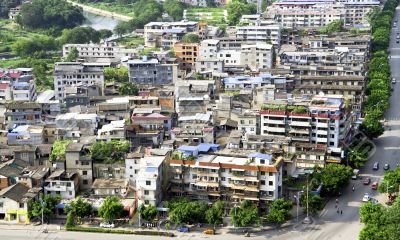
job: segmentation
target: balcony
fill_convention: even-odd
[[[308,122],[302,121],[292,121],[288,123],[290,124],[288,125],[292,126],[307,127],[311,127],[311,126],[310,122],[306,121]]]
[[[259,185],[248,185],[236,184],[231,182],[228,184],[228,188],[229,187],[234,190],[238,190],[255,191],[259,191],[258,186]]]
[[[283,120],[276,120],[266,119],[265,118],[264,123],[271,124],[278,124],[282,125],[286,124],[284,122],[284,118],[281,119]]]
[[[295,128],[291,128],[289,131],[289,133],[294,134],[303,134],[307,135],[311,132],[307,129],[301,129]]]
[[[51,186],[50,184],[44,187],[45,191],[55,191],[66,192],[67,190],[67,186],[59,185],[55,185]]]
[[[328,128],[328,123],[324,123],[318,122],[316,125],[317,127]]]
[[[269,132],[274,132],[285,133],[286,131],[287,130],[283,127],[266,127],[266,130]]]

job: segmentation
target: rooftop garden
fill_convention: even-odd
[[[302,106],[288,106],[287,108],[287,112],[288,111],[292,113],[296,113],[300,114],[304,113],[308,113],[308,109],[306,107]]]
[[[187,161],[195,160],[194,156],[190,155],[186,155],[181,151],[176,151],[172,154],[171,159],[176,160],[189,160]]]
[[[286,111],[286,105],[278,104],[263,104],[261,108],[262,110],[266,110],[281,111]]]

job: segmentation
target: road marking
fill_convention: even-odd
[[[395,59],[400,58],[400,54],[399,56],[394,56],[392,54],[390,58],[393,59]]]

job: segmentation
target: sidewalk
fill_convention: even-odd
[[[63,227],[59,226],[61,225],[51,224],[39,225],[35,226],[30,224],[22,224],[14,223],[16,224],[10,223],[8,223],[0,221],[0,229],[13,230],[27,230],[40,231],[44,229],[44,227],[46,227],[48,231],[58,231],[63,230]]]

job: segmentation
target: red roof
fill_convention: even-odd
[[[0,83],[0,89],[6,90],[5,89],[9,88],[10,85],[7,83]]]
[[[23,73],[14,71],[12,72],[0,72],[0,77],[4,77],[15,78],[19,78],[23,75],[21,74]]]

